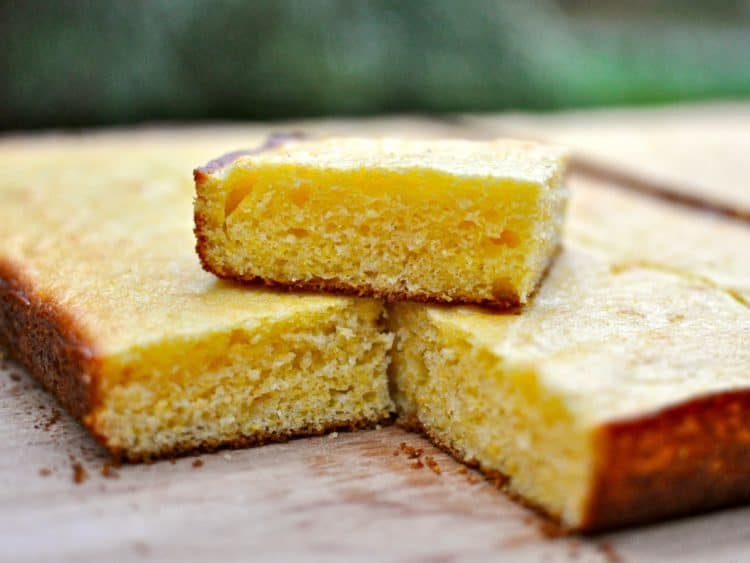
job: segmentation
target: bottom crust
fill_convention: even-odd
[[[601,428],[596,438],[597,463],[588,505],[581,526],[585,530],[596,530],[644,524],[681,516],[691,515],[750,502],[750,389],[720,393],[695,399],[644,417],[612,423]]]
[[[436,293],[400,290],[388,290],[378,289],[366,284],[354,286],[337,280],[314,278],[307,280],[298,280],[293,282],[272,280],[258,276],[246,276],[230,274],[213,269],[201,256],[201,262],[205,270],[224,280],[257,286],[263,286],[290,292],[305,292],[318,293],[322,292],[331,294],[374,298],[390,303],[406,301],[435,304],[472,305],[481,306],[505,312],[520,312],[522,306],[518,294],[509,292],[492,299],[481,299],[464,295],[451,295]]]
[[[319,425],[312,425],[292,430],[281,432],[259,432],[251,435],[219,440],[210,440],[199,443],[178,444],[171,448],[152,453],[136,454],[123,451],[110,451],[114,458],[118,460],[136,463],[142,462],[149,463],[156,460],[209,453],[224,449],[240,449],[274,443],[286,442],[298,438],[318,436],[335,431],[347,432],[373,428],[378,424],[389,424],[392,420],[392,415],[388,414],[374,419],[362,419],[354,421],[341,420]]]

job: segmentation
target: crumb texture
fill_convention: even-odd
[[[591,463],[590,440],[584,428],[577,426],[574,414],[570,412],[561,397],[543,388],[533,370],[504,363],[487,350],[472,344],[469,336],[445,323],[434,322],[426,308],[413,304],[396,304],[391,311],[391,321],[397,340],[391,372],[392,392],[401,418],[414,421],[434,440],[465,462],[478,465],[486,474],[495,475],[499,472],[509,477],[509,490],[535,504],[544,506],[552,516],[566,520],[578,518],[584,499],[585,477]]]
[[[388,417],[392,409],[385,377],[386,357],[392,338],[381,331],[378,321],[380,310],[376,303],[364,302],[348,311],[326,311],[313,316],[238,328],[199,339],[176,340],[141,349],[135,349],[107,361],[99,391],[105,399],[89,419],[99,433],[107,437],[106,444],[112,450],[125,452],[134,459],[197,449],[202,444],[215,446],[240,442],[246,437],[322,432],[331,427],[374,424]]]
[[[222,277],[246,280],[262,279],[275,284],[349,291],[392,299],[418,297],[423,300],[523,304],[534,290],[557,247],[567,194],[560,184],[564,167],[564,156],[550,148],[522,142],[410,141],[351,139],[331,139],[288,144],[264,153],[239,157],[223,168],[198,178],[195,211],[198,251],[205,266]]]
[[[744,344],[750,336],[750,317],[746,305],[709,280],[641,265],[618,268],[619,251],[607,256],[599,246],[588,247],[569,239],[535,299],[520,315],[494,314],[468,307],[450,308],[398,304],[391,307],[390,319],[397,338],[391,373],[392,392],[401,415],[413,418],[440,444],[491,473],[497,471],[507,476],[509,491],[561,520],[566,527],[593,529],[636,522],[647,513],[650,520],[716,507],[718,501],[709,501],[708,483],[717,480],[716,491],[735,491],[740,499],[743,481],[703,462],[698,454],[681,463],[674,457],[691,451],[680,447],[682,429],[666,411],[702,398],[725,394],[740,398],[750,386],[750,352]],[[685,425],[696,424],[689,442],[713,443],[717,449],[713,456],[721,464],[743,461],[735,452],[746,444],[747,424],[729,424],[738,405],[729,400],[716,403],[703,418],[686,416]],[[656,503],[659,494],[674,494],[674,482],[690,483],[708,496],[684,495],[670,503]],[[617,489],[601,485],[603,466],[622,487],[627,500],[618,497]],[[725,432],[721,440],[710,437],[718,432],[717,423]],[[727,504],[730,497],[722,492],[720,503]],[[628,426],[628,421],[641,420],[645,422]]]

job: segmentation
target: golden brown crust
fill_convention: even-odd
[[[694,400],[642,418],[610,424],[599,431],[596,442],[597,464],[591,496],[582,529],[598,530],[651,522],[671,517],[694,514],[750,501],[750,390],[723,393]]]
[[[11,357],[23,364],[28,370],[72,415],[81,420],[94,409],[97,402],[95,381],[98,368],[94,345],[66,311],[51,299],[43,299],[36,295],[19,267],[0,259],[0,342],[6,346]]]
[[[596,440],[596,467],[590,496],[583,520],[575,530],[562,527],[557,516],[549,514],[544,507],[503,489],[515,500],[552,520],[557,533],[583,532],[589,533],[650,523],[674,517],[691,515],[750,502],[750,389],[696,399],[641,418],[610,424],[599,430]],[[466,459],[462,453],[442,440],[413,417],[400,417],[397,423],[408,430],[422,432],[436,445],[467,465],[477,468],[490,479],[506,481],[508,477],[497,471],[483,467],[475,459]]]

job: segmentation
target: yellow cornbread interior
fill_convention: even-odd
[[[390,370],[392,395],[402,419],[408,423],[417,423],[439,444],[453,451],[460,459],[477,464],[487,473],[500,473],[509,479],[508,490],[566,523],[579,522],[586,498],[588,478],[593,458],[591,429],[580,424],[561,396],[543,385],[533,367],[504,361],[452,322],[450,316],[441,323],[441,314],[433,315],[430,308],[400,302],[390,307],[390,323],[397,336]]]
[[[506,474],[508,490],[560,519],[564,525],[577,528],[589,523],[590,495],[594,494],[598,468],[607,466],[607,452],[598,439],[609,425],[650,416],[695,399],[750,388],[750,316],[748,312],[746,238],[741,226],[724,227],[737,238],[712,240],[717,228],[714,217],[656,206],[641,197],[574,187],[573,206],[563,250],[533,300],[518,314],[498,314],[477,308],[425,306],[399,303],[389,307],[389,324],[397,336],[390,370],[392,394],[402,417],[418,422],[438,442],[488,471]],[[600,217],[616,202],[620,213],[605,221]],[[663,231],[650,235],[640,222]],[[708,241],[705,248],[689,247],[701,240]],[[626,231],[632,237],[626,241],[619,238]]]
[[[194,135],[129,133],[70,137],[0,143],[0,259],[18,271],[29,285],[32,299],[62,309],[86,338],[79,346],[93,368],[81,377],[92,386],[93,411],[84,422],[110,449],[136,460],[223,444],[240,444],[320,430],[332,424],[361,425],[387,417],[393,408],[387,392],[386,364],[391,338],[380,321],[383,305],[373,300],[259,290],[221,281],[203,270],[195,254],[192,218],[192,165],[239,143],[237,137],[198,132]]]
[[[425,295],[445,301],[461,300],[523,303],[534,289],[557,246],[567,194],[559,184],[563,164],[560,155],[520,143],[485,144],[454,141],[412,142],[389,140],[333,139],[300,143],[259,155],[240,158],[228,167],[199,181],[196,208],[201,233],[208,240],[203,257],[215,270],[230,277],[259,278],[290,284],[301,281],[324,281],[340,288],[371,288],[386,296]]]
[[[153,456],[198,444],[208,446],[226,443],[247,443],[302,433],[316,433],[340,425],[374,423],[389,415],[391,405],[386,379],[373,375],[385,373],[386,357],[392,338],[379,328],[380,305],[370,301],[362,301],[349,307],[292,316],[279,321],[268,319],[198,338],[187,337],[132,350],[107,360],[99,386],[103,402],[91,417],[91,424],[107,438],[108,448],[127,451],[134,458]]]

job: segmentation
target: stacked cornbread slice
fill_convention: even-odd
[[[383,305],[372,300],[314,295],[302,296],[236,287],[204,272],[195,256],[192,229],[192,162],[209,157],[218,143],[182,141],[134,134],[20,143],[18,147],[9,140],[0,150],[0,340],[110,451],[134,461],[229,445],[247,445],[333,429],[373,424],[390,416],[392,409],[386,378],[387,352],[393,339],[383,328]]]
[[[252,281],[291,288],[340,292],[399,300],[475,303],[507,308],[527,302],[558,247],[566,196],[562,183],[565,160],[560,150],[536,144],[507,140],[485,143],[443,140],[435,141],[348,138],[300,139],[275,136],[259,150],[232,153],[195,170],[197,194],[195,212],[198,252],[205,268],[225,279]]]

